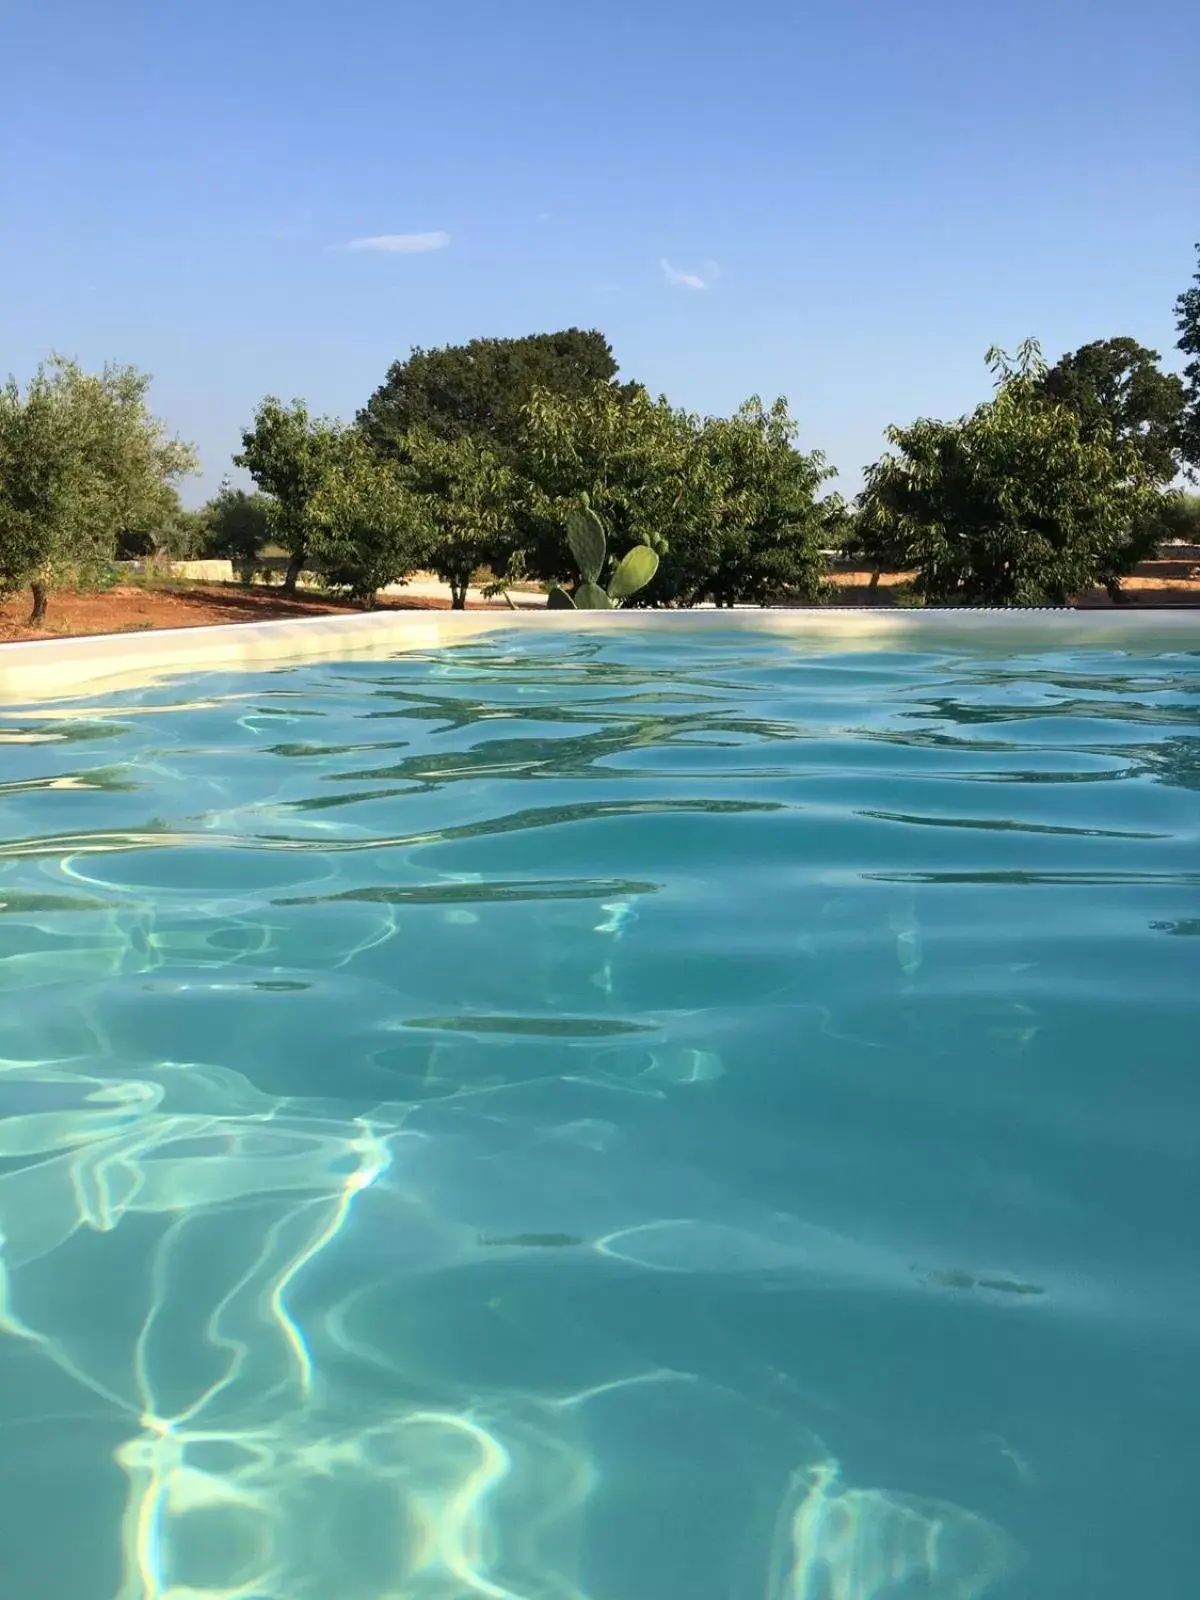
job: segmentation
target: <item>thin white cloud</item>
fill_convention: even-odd
[[[388,234],[359,238],[348,241],[342,248],[348,251],[393,254],[421,254],[437,251],[449,245],[451,237],[444,231],[402,234]]]
[[[665,257],[659,262],[667,282],[676,287],[692,290],[706,290],[716,275],[716,263],[706,263],[707,277],[693,272],[686,272],[675,268]]]

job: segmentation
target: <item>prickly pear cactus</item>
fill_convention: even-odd
[[[650,583],[658,569],[659,561],[658,553],[648,545],[640,544],[631,548],[614,571],[608,584],[608,595],[614,600],[624,599],[640,590]]]
[[[572,595],[556,584],[549,590],[547,604],[549,609],[609,609],[646,586],[654,578],[662,554],[668,551],[667,541],[657,534],[648,534],[624,556],[614,569],[607,590],[598,583],[607,557],[607,535],[602,519],[585,501],[570,511],[566,526],[567,540],[582,579]]]
[[[598,584],[604,565],[607,545],[604,525],[597,513],[588,506],[580,506],[572,510],[567,521],[567,539],[584,584]]]

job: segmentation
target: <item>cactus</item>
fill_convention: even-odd
[[[630,549],[616,568],[609,580],[608,591],[611,600],[621,600],[644,588],[654,578],[659,562],[658,552],[644,542]]]
[[[585,504],[572,509],[567,520],[567,540],[584,584],[596,584],[601,576],[606,554],[606,531],[603,523],[595,511]]]
[[[607,536],[603,521],[585,501],[569,513],[566,528],[567,540],[582,579],[572,595],[558,585],[551,588],[547,604],[550,609],[608,609],[645,587],[654,577],[662,554],[667,553],[668,541],[653,533],[631,548],[613,570],[606,590],[599,582],[607,557]]]
[[[571,598],[575,609],[609,609],[613,604],[607,592],[596,583],[585,581],[578,586]]]

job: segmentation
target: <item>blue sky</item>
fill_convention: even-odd
[[[350,416],[409,347],[581,325],[605,330],[626,374],[698,412],[727,411],[751,392],[789,395],[807,446],[824,448],[852,491],[889,421],[961,413],[987,394],[984,348],[1036,335],[1051,358],[1089,339],[1130,333],[1177,364],[1171,304],[1190,279],[1200,224],[1200,119],[1193,7],[1184,0],[996,0],[719,4],[711,0],[456,0],[455,4],[373,0],[105,0],[0,1],[0,366],[24,379],[47,351],[131,361],[155,374],[155,408],[200,448],[206,470],[187,500],[215,487],[261,394],[303,395],[316,410]],[[351,241],[416,237],[430,249],[343,248]]]

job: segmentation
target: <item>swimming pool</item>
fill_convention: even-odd
[[[26,1600],[509,1600],[929,1600],[1181,1597],[1194,1594],[1200,1115],[1195,987],[1200,946],[1200,650],[961,645],[817,650],[713,618],[704,629],[515,630],[397,657],[198,677],[0,715],[0,1535],[7,1592]]]

